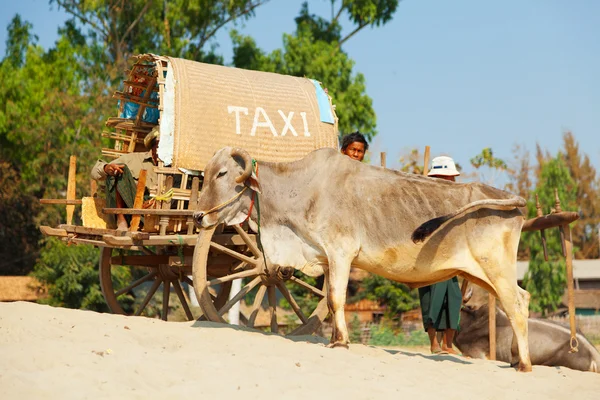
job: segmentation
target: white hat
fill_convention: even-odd
[[[460,174],[457,170],[454,162],[452,158],[447,156],[440,156],[433,159],[432,162],[430,171],[428,172],[428,176],[459,176]]]

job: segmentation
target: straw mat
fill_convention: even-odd
[[[226,146],[239,147],[247,150],[252,157],[262,161],[277,162],[294,161],[302,158],[313,150],[325,147],[338,148],[337,119],[334,112],[335,124],[321,122],[314,83],[308,79],[264,72],[253,71],[207,64],[176,58],[169,58],[175,81],[174,167],[202,170],[217,150]]]

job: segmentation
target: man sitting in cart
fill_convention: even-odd
[[[106,180],[106,206],[109,208],[132,208],[134,203],[138,179],[142,169],[147,170],[146,181],[146,188],[143,208],[149,208],[153,200],[149,200],[149,193],[148,189],[156,186],[157,182],[157,173],[153,170],[157,163],[157,152],[159,132],[157,125],[144,139],[144,144],[148,152],[136,152],[125,154],[109,163],[99,159],[92,169],[91,174],[91,178],[98,181]],[[129,225],[126,216],[121,214],[117,214],[117,230],[128,230]]]

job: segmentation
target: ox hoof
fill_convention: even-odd
[[[349,345],[348,343],[340,342],[333,342],[335,343],[331,343],[326,347],[331,348],[342,348],[349,349]]]
[[[518,371],[521,372],[532,372],[532,365],[530,364],[519,363],[518,367]]]
[[[520,372],[530,372],[532,371],[532,367],[531,364],[526,364],[521,362],[517,362],[515,363],[510,363],[511,367],[515,368]]]

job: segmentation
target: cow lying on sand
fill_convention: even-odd
[[[533,365],[562,366],[577,370],[585,371],[600,372],[600,354],[592,344],[579,332],[577,336],[579,344],[579,352],[569,353],[570,347],[570,331],[568,327],[546,320],[529,318],[528,323],[528,337],[531,361]],[[489,353],[489,327],[488,322],[489,312],[487,304],[477,307],[464,306],[461,311],[459,329],[454,339],[454,343],[463,355],[474,358],[486,358]],[[513,333],[506,314],[502,310],[496,309],[496,360],[512,363],[512,343]]]
[[[194,218],[199,227],[210,228],[223,222],[229,225],[242,223],[251,212],[250,223],[254,230],[258,218],[257,207],[251,208],[252,191],[260,193],[260,224],[261,238],[267,264],[304,270],[320,268],[328,274],[328,303],[334,319],[334,325],[331,346],[347,346],[349,341],[344,312],[350,267],[354,266],[416,288],[461,275],[497,296],[506,310],[517,340],[520,360],[519,371],[531,371],[527,337],[527,325],[529,294],[516,285],[517,248],[524,219],[518,208],[526,204],[522,198],[480,183],[462,184],[389,170],[362,164],[331,149],[316,150],[301,160],[290,163],[259,163],[258,176],[253,173],[251,157],[245,150],[226,147],[218,151],[206,166],[204,182]]]

